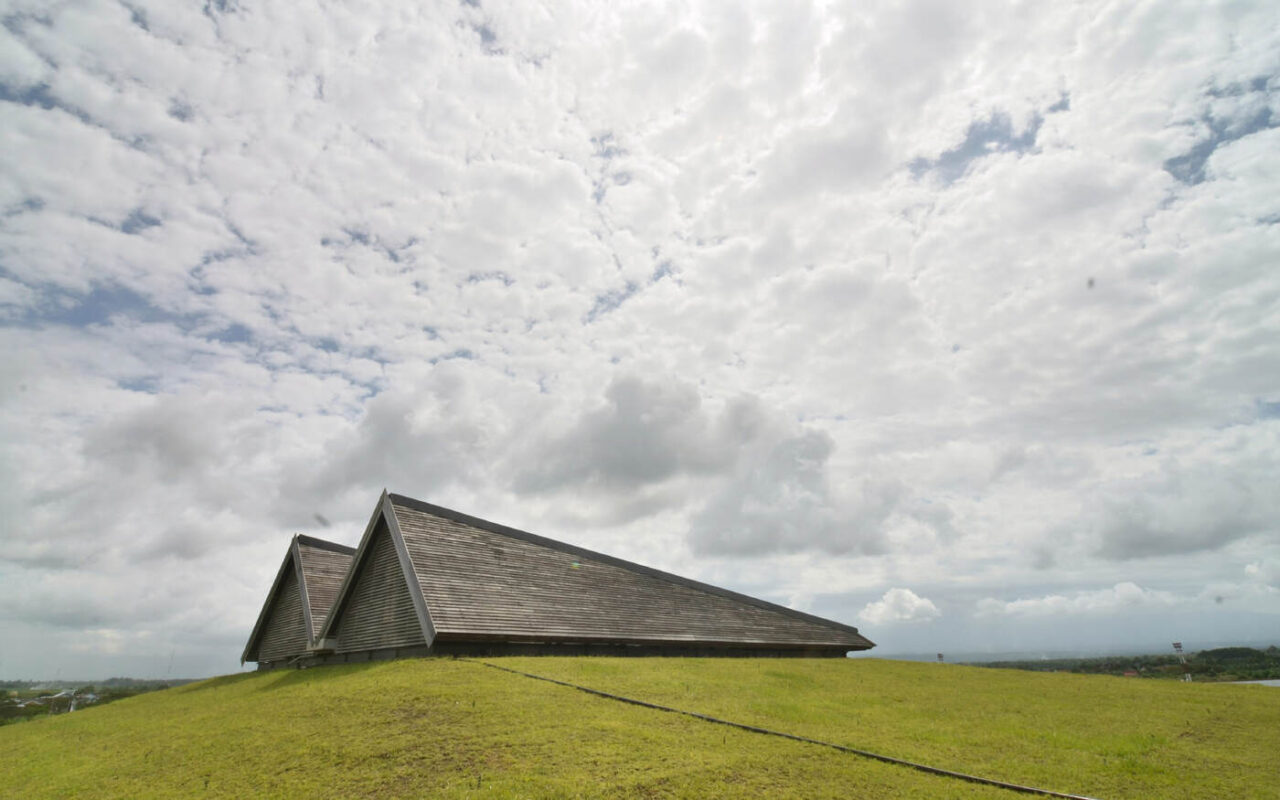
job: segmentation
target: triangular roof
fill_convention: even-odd
[[[352,591],[363,560],[369,558],[375,537],[383,554],[388,552],[381,537],[390,536],[402,578],[411,598],[422,640],[429,646],[436,642],[519,642],[719,647],[790,650],[823,649],[863,650],[875,646],[855,628],[758,599],[384,491],[319,639],[341,636],[341,622],[352,606]]]
[[[355,548],[297,533],[292,539],[242,655],[241,663],[259,660],[259,649],[272,624],[299,625],[301,629],[294,633],[302,645],[297,655],[305,653],[307,648],[314,645],[355,555]],[[281,617],[291,614],[287,620]]]

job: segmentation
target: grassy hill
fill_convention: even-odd
[[[0,797],[674,797],[1026,797],[1012,792],[938,777],[817,746],[756,734],[601,698],[462,660],[417,660],[228,676],[120,701],[108,706],[0,728]],[[1268,687],[1188,684],[861,659],[832,661],[566,658],[505,658],[495,663],[662,704],[1008,781],[1105,798],[1280,798],[1276,754],[1280,752],[1280,690]]]

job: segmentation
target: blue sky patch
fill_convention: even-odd
[[[674,269],[671,260],[664,260],[657,265],[651,277],[650,282],[655,283],[665,277],[674,277]]]
[[[1203,120],[1209,129],[1209,137],[1197,142],[1187,153],[1164,161],[1164,169],[1179,181],[1189,185],[1199,184],[1205,180],[1205,167],[1208,160],[1217,148],[1260,131],[1276,127],[1277,123],[1269,107],[1265,107],[1243,119],[1217,119],[1207,115]]]
[[[145,11],[127,3],[121,3],[129,10],[131,23],[138,27],[144,31],[150,32],[149,22]]]
[[[490,281],[497,281],[508,287],[512,286],[516,282],[506,272],[500,271],[488,271],[486,272],[478,272],[469,274],[466,279],[467,284],[472,284]]]
[[[28,197],[10,207],[6,208],[3,215],[6,217],[16,216],[25,213],[38,211],[44,208],[46,204],[42,198],[36,197]]]
[[[1037,133],[1043,122],[1043,117],[1036,114],[1021,132],[1015,132],[1009,115],[1003,112],[993,112],[987,119],[973,121],[967,129],[964,141],[956,147],[943,152],[935,159],[917,158],[909,164],[914,178],[918,178],[929,172],[935,172],[944,183],[951,184],[963,176],[973,162],[992,153],[1001,152],[1026,152],[1034,147]]]
[[[24,88],[17,87],[4,82],[0,82],[0,101],[13,103],[50,110],[59,110],[69,114],[87,124],[92,124],[90,117],[83,111],[63,103],[51,93],[49,85],[44,83]]]
[[[597,318],[618,308],[628,299],[637,293],[639,286],[632,282],[627,282],[623,288],[607,292],[596,296],[592,308],[588,313],[585,320],[587,323],[594,322]]]
[[[227,344],[237,344],[250,342],[253,338],[252,331],[245,326],[238,323],[233,323],[225,328],[210,334],[205,338]]]
[[[1266,92],[1271,78],[1265,74],[1253,78],[1246,82],[1235,82],[1222,86],[1213,86],[1206,91],[1207,95],[1214,98],[1231,97],[1236,97],[1255,92]]]
[[[161,225],[161,220],[146,213],[140,208],[134,208],[121,224],[119,229],[124,233],[132,235],[136,234],[143,230]]]
[[[158,379],[152,376],[127,379],[118,382],[119,387],[128,391],[152,394],[156,394],[159,389],[159,384]]]
[[[473,26],[473,30],[479,35],[482,43],[487,49],[496,42],[497,38],[493,31],[485,25],[481,24]]]
[[[215,12],[223,14],[228,13],[233,13],[239,10],[238,5],[234,0],[206,0],[203,9],[203,13],[212,19],[215,18]]]
[[[596,147],[594,154],[596,157],[608,160],[627,154],[626,150],[618,146],[615,142],[614,133],[606,131],[596,136],[591,137],[591,141]]]
[[[442,361],[455,359],[470,360],[475,360],[476,356],[470,349],[464,348],[460,348],[435,358],[430,359],[430,364],[435,364]]]
[[[193,107],[190,104],[178,99],[174,99],[169,106],[168,111],[169,116],[180,121],[185,122],[190,121],[194,115]]]
[[[98,286],[87,294],[80,296],[59,292],[38,312],[33,312],[28,321],[32,323],[56,324],[80,327],[105,324],[115,317],[125,317],[142,322],[178,321],[179,316],[155,306],[145,297],[127,288],[119,286]]]

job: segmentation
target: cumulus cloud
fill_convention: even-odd
[[[622,522],[665,511],[691,508],[688,543],[698,554],[739,556],[813,550],[837,553],[884,551],[887,520],[908,518],[945,536],[954,534],[946,504],[921,502],[896,478],[866,475],[833,477],[829,463],[836,445],[828,433],[798,424],[749,394],[732,397],[708,409],[692,383],[630,376],[614,379],[605,390],[602,404],[570,420],[567,428],[526,435],[524,446],[510,463],[512,489],[521,496],[571,496],[579,509],[604,497],[613,513],[595,519]]]
[[[450,412],[461,410],[443,398],[424,392],[417,395],[391,391],[371,400],[357,423],[344,427],[328,439],[318,461],[292,464],[292,470],[283,476],[286,498],[300,508],[319,508],[339,495],[358,493],[367,499],[385,488],[431,494],[451,483],[473,481],[481,459],[489,454],[482,429],[476,425],[474,415]]]
[[[630,491],[680,475],[719,472],[735,463],[741,450],[762,434],[767,422],[758,401],[746,396],[729,401],[717,418],[705,411],[695,387],[679,380],[664,383],[628,376],[614,379],[606,389],[603,406],[584,413],[569,430],[538,441],[515,477],[515,489],[520,492],[543,492],[565,487],[596,487],[612,491]]]
[[[941,616],[941,612],[931,600],[919,596],[909,589],[901,588],[892,588],[885,593],[881,599],[867,604],[858,615],[860,620],[869,625],[885,626],[929,622]]]
[[[1139,478],[1115,481],[1102,489],[1098,514],[1098,552],[1106,558],[1127,559],[1220,549],[1242,538],[1259,535],[1276,541],[1280,531],[1276,521],[1280,506],[1274,487],[1280,479],[1280,462],[1272,448],[1275,436],[1269,431],[1259,431],[1226,452],[1207,454],[1187,464],[1171,458]]]
[[[745,555],[794,551],[812,548],[833,552],[878,552],[884,549],[884,522],[896,508],[904,489],[896,482],[864,478],[855,482],[848,491],[837,493],[831,486],[826,464],[835,446],[829,434],[810,430],[775,441],[745,457],[732,478],[692,517],[691,542],[697,552]]]
[[[1273,589],[1280,589],[1280,559],[1268,559],[1250,563],[1243,569],[1248,580]]]
[[[1280,363],[1277,261],[1277,22],[1268,4],[1173,3],[1145,11],[1095,3],[965,9],[929,0],[881,6],[719,4],[542,11],[499,4],[304,6],[289,0],[201,5],[97,0],[62,5],[16,0],[0,30],[0,438],[0,528],[0,604],[44,654],[81,628],[109,641],[193,648],[207,673],[220,655],[184,639],[186,607],[232,664],[290,531],[354,540],[383,486],[627,555],[784,598],[838,583],[842,597],[814,595],[813,607],[840,616],[909,575],[921,585],[1024,586],[1122,581],[1190,597],[1186,570],[1202,585],[1261,586],[1276,556]]]
[[[1111,588],[1005,601],[988,597],[979,601],[976,608],[978,614],[982,616],[1038,617],[1091,615],[1096,616],[1131,610],[1157,610],[1175,606],[1181,601],[1170,592],[1143,588],[1132,582],[1118,583]]]

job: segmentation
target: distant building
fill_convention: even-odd
[[[242,658],[265,668],[291,663],[305,665],[437,654],[564,654],[836,657],[875,646],[854,627],[384,491],[328,607],[319,608],[317,594],[300,592],[293,582],[309,583],[304,560],[293,552],[306,537],[296,537],[269,594]],[[300,623],[298,606],[310,601],[310,617]]]

